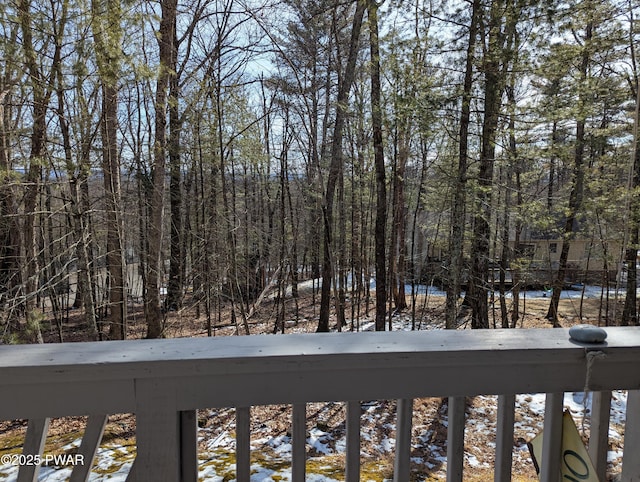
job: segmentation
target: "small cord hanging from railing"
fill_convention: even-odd
[[[598,350],[591,350],[587,348],[585,349],[586,355],[586,369],[584,389],[585,395],[591,391],[590,386],[592,371],[596,359],[601,359],[606,358],[606,354],[602,351]]]
[[[585,433],[585,422],[587,417],[589,394],[591,392],[590,385],[593,366],[597,359],[604,359],[607,355],[602,351],[585,348],[586,367],[584,388],[583,389],[583,413],[581,427],[581,432],[583,436]],[[591,412],[588,417],[591,418]]]

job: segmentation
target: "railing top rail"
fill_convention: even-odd
[[[541,350],[563,351],[587,348],[610,350],[629,348],[640,348],[640,327],[608,327],[607,331],[608,337],[604,344],[582,344],[570,340],[568,329],[511,329],[450,331],[446,330],[309,334],[263,335],[203,338],[186,338],[20,345],[10,345],[0,346],[0,370],[23,369],[34,367],[48,368],[93,366],[102,364],[117,365],[141,364],[152,362],[245,359],[255,359],[275,357],[307,357],[312,356],[401,354],[456,352],[499,352]]]
[[[640,389],[640,327],[607,328],[607,342],[600,345],[583,345],[570,341],[567,329],[486,330],[321,334],[178,339],[9,346],[0,346],[0,390],[10,389],[14,398],[0,397],[0,418],[32,416],[38,403],[26,401],[32,396],[41,404],[43,390],[56,412],[83,413],[98,413],[102,410],[135,410],[136,384],[148,380],[176,393],[177,405],[184,408],[232,405],[241,406],[269,403],[292,403],[317,400],[341,400],[535,392],[576,391],[588,384],[591,389]],[[589,350],[601,351],[603,356],[589,362]],[[29,414],[16,415],[30,407]]]

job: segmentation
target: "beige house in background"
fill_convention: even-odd
[[[623,285],[626,281],[626,267],[623,261],[622,241],[611,239],[603,241],[589,237],[577,237],[571,241],[565,278],[566,285],[582,283],[601,285]],[[533,288],[548,287],[556,279],[563,242],[562,238],[549,238],[545,234],[531,234],[520,241],[518,252],[513,254],[514,242],[509,242],[512,254],[509,262],[505,280],[508,286],[512,285],[514,271],[519,268],[521,283]],[[428,244],[423,242],[416,251],[421,270],[419,274],[428,282],[446,284],[448,277],[446,261],[447,247],[440,244]],[[499,259],[495,259],[490,269],[493,273],[493,281],[497,283],[500,278]],[[466,270],[463,274],[463,285],[466,281]]]
[[[615,240],[607,240],[603,242],[589,238],[576,238],[571,241],[568,257],[566,281],[573,283],[584,282],[596,283],[622,281],[619,276],[626,275],[622,261],[623,257],[622,242]],[[520,262],[523,272],[531,276],[534,282],[550,283],[558,269],[563,242],[559,237],[554,239],[529,239],[521,241],[519,245],[518,253],[511,261],[511,270]]]

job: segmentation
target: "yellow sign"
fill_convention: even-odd
[[[563,415],[561,470],[560,476],[562,481],[579,482],[599,482],[596,472],[571,415],[569,411],[565,411]],[[540,463],[542,459],[543,431],[534,438],[528,444],[537,473],[540,474]]]

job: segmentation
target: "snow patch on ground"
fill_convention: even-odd
[[[466,446],[465,465],[468,469],[491,470],[493,459],[486,454],[495,451],[495,419],[497,396],[479,396],[470,400],[465,427],[466,437],[480,437],[484,442],[482,446]],[[251,480],[265,482],[291,479],[290,465],[292,446],[291,436],[283,433],[252,439],[251,449],[264,457],[253,464]],[[379,427],[382,434],[363,430],[361,436],[363,455],[375,459],[393,456],[396,440],[394,414],[388,412],[394,408],[388,401],[363,402],[362,423]],[[516,396],[516,409],[514,463],[529,467],[531,460],[525,443],[542,430],[545,401],[545,394],[521,394]],[[412,465],[419,471],[424,470],[425,477],[443,478],[446,473],[446,441],[436,441],[434,424],[423,424],[414,426],[412,441]],[[346,438],[343,425],[339,430],[335,422],[333,427],[309,427],[307,441],[308,456],[317,471],[330,473],[336,462],[330,457],[343,456],[346,451]],[[133,455],[128,447],[106,446],[100,448],[97,455],[96,470],[91,474],[90,481],[124,482],[131,467]],[[618,466],[622,456],[621,442],[627,403],[627,392],[614,391],[612,395],[611,422],[609,433],[610,443],[615,442],[608,452],[608,463]],[[209,461],[215,461],[218,453],[227,454],[235,450],[234,426],[226,426],[223,430],[211,429],[199,429],[199,436],[206,448],[202,455]],[[568,392],[564,398],[564,407],[570,411],[580,431],[589,430],[592,396],[581,392]],[[229,462],[223,457],[219,463],[202,465],[199,476],[201,481],[216,482],[224,480],[225,474],[235,471],[235,459],[228,456]],[[71,468],[42,467],[38,480],[42,482],[61,482],[69,479]],[[17,467],[3,464],[0,468],[0,480],[12,481],[17,479]],[[313,482],[332,482],[336,479],[310,469],[305,480]],[[433,415],[441,427],[447,426],[446,407]],[[81,441],[75,440],[64,447],[69,450],[76,450]],[[376,482],[382,481],[382,476]]]

